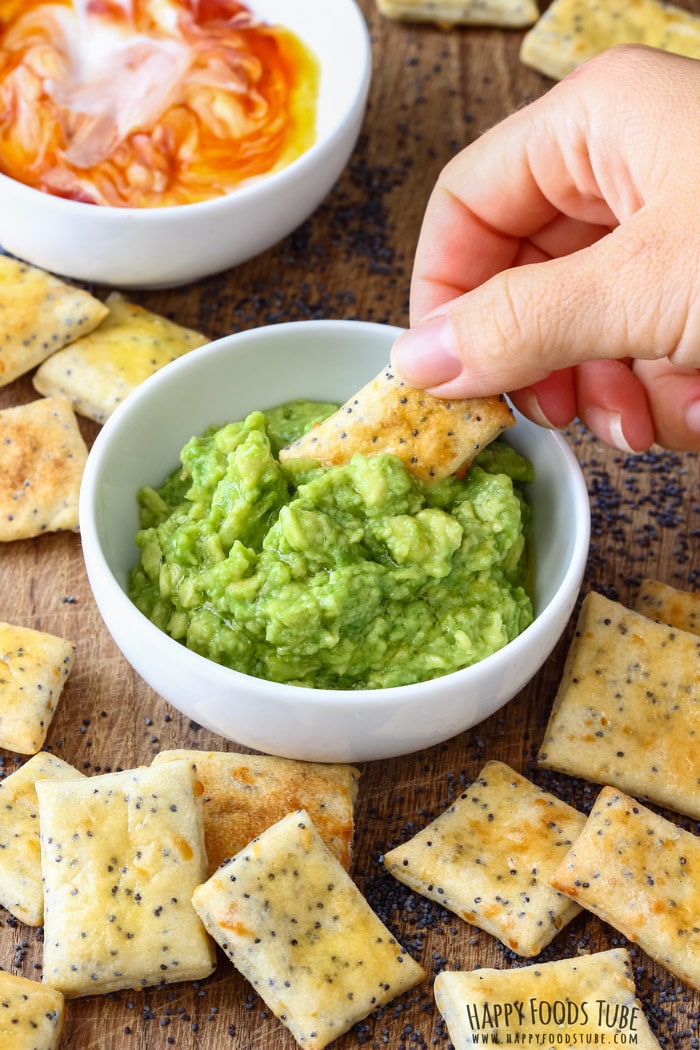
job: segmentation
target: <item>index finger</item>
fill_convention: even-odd
[[[541,258],[565,254],[591,243],[618,221],[603,197],[587,157],[584,131],[580,127],[563,82],[537,101],[511,115],[467,147],[444,168],[428,202],[415,255],[411,292],[411,324],[431,311],[483,283],[498,272],[532,259],[523,246],[543,245]],[[545,231],[559,224],[560,230],[554,249],[546,245]]]

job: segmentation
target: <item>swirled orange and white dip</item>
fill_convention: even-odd
[[[158,207],[193,203],[223,195],[243,184],[283,168],[314,144],[319,74],[317,59],[298,37],[283,26],[265,23],[238,0],[0,0],[0,171],[18,181],[53,195],[95,204],[122,207]]]

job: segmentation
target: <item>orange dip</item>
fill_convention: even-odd
[[[90,203],[122,207],[157,207],[192,203],[224,195],[245,183],[286,166],[314,143],[319,74],[316,57],[288,28],[264,23],[236,0],[0,0],[0,171],[18,181],[53,195]]]

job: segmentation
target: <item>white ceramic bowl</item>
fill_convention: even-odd
[[[217,199],[189,205],[160,208],[121,208],[92,205],[48,195],[0,174],[0,245],[8,252],[32,264],[67,277],[125,288],[165,287],[189,282],[234,266],[261,253],[285,237],[312,214],[340,176],[354,148],[364,116],[371,72],[371,47],[366,23],[354,0],[249,0],[249,7],[269,21],[287,26],[306,42],[318,57],[321,69],[316,143],[288,167]]]
[[[480,722],[507,702],[532,678],[551,652],[568,621],[578,594],[588,553],[590,518],[587,490],[577,460],[562,436],[519,417],[507,439],[535,464],[536,477],[528,492],[535,509],[534,547],[536,564],[535,621],[514,641],[476,665],[421,684],[377,690],[334,691],[273,684],[220,666],[171,639],[137,610],[125,593],[128,571],[139,555],[133,540],[139,525],[136,491],[143,484],[158,485],[177,464],[179,452],[188,439],[212,425],[241,418],[254,408],[264,409],[292,398],[343,400],[381,370],[400,329],[377,324],[347,321],[315,321],[282,324],[234,334],[188,353],[147,380],[123,402],[102,429],[88,457],[81,491],[79,514],[85,563],[97,605],[116,643],[141,676],[173,706],[207,728],[248,747],[271,754],[317,761],[364,761],[409,753],[445,740]]]

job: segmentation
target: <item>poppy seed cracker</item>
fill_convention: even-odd
[[[537,955],[581,909],[549,886],[548,875],[554,870],[585,823],[585,815],[535,785],[500,761],[489,761],[469,788],[442,814],[409,841],[387,852],[383,860],[387,870],[398,880],[494,936],[515,953],[527,957]]]
[[[408,386],[388,367],[332,415],[280,451],[281,462],[293,458],[308,458],[329,466],[349,462],[354,454],[373,455],[386,452],[397,456],[411,474],[425,481],[438,481],[468,466],[479,451],[514,424],[514,416],[504,396],[459,400],[442,399]]]
[[[532,25],[539,16],[539,9],[535,0],[378,0],[378,8],[381,14],[393,19],[434,23],[445,28],[457,25],[474,25],[519,28]]]
[[[696,635],[700,635],[700,592],[680,590],[662,582],[644,578],[641,584],[634,603],[634,608],[643,615]]]
[[[632,43],[643,44],[700,59],[700,17],[676,5],[658,0],[637,0],[633,3],[592,4],[587,0],[553,0],[535,24],[524,36],[520,51],[520,61],[555,80],[562,79],[584,62],[612,46]]]
[[[70,402],[63,398],[40,398],[29,403],[0,410],[0,454],[2,461],[0,476],[0,542],[32,538],[47,532],[67,530],[77,531],[79,490],[87,455],[87,448],[81,434]]]
[[[10,383],[39,364],[54,352],[95,328],[108,312],[104,304],[86,291],[68,284],[51,274],[0,253],[0,386]]]
[[[215,964],[214,946],[190,904],[193,890],[207,876],[199,784],[187,762],[182,761],[67,781],[39,780],[36,784],[40,815],[41,861],[45,907],[43,980],[70,998],[167,983],[197,980],[211,975]]]
[[[0,621],[0,746],[21,754],[36,754],[43,745],[63,689],[74,663],[75,647],[70,641],[50,633]]]
[[[250,755],[234,752],[210,752],[182,749],[162,751],[153,760],[153,765],[187,758],[203,787],[202,795],[205,840],[209,875],[258,835],[291,811],[303,809],[308,812],[320,836],[346,869],[350,865],[354,827],[353,813],[358,790],[359,770],[347,764],[313,763],[262,755]]]
[[[469,972],[443,971],[437,975],[434,986],[436,1003],[446,1023],[454,1050],[466,1050],[480,1044],[547,1046],[633,1045],[642,1050],[658,1050],[659,1044],[650,1027],[636,994],[631,957],[627,949],[616,949],[505,970],[482,968]]]
[[[143,381],[166,364],[208,341],[206,336],[130,302],[117,292],[112,292],[106,299],[107,315],[96,328],[45,360],[33,377],[33,385],[42,395],[67,397],[76,412],[103,424],[122,400]]]
[[[609,785],[602,789],[579,837],[551,878],[551,885],[609,924],[642,949],[654,960],[695,989],[700,989],[700,839]]]
[[[359,1021],[419,983],[425,976],[424,969],[405,952],[374,912],[337,859],[324,844],[307,813],[301,810],[284,817],[243,849],[194,892],[193,903],[204,924],[233,963],[304,1050],[320,1050]]]
[[[40,752],[29,759],[18,769],[0,782],[0,810],[3,816],[0,826],[0,903],[19,920],[30,926],[40,926],[43,920],[43,890],[41,874],[38,798],[36,792],[36,781],[47,779],[69,780],[83,777],[82,773],[66,762],[45,752]]]
[[[700,638],[652,619],[592,591],[584,599],[538,757],[539,765],[601,784],[615,786],[628,793],[700,819]]]
[[[23,976],[0,971],[0,1045],[8,1050],[58,1050],[65,1021],[65,999],[60,992]]]

